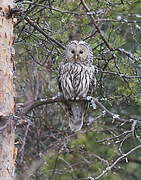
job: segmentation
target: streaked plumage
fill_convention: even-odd
[[[93,60],[93,56],[91,48],[90,48],[86,42],[82,41],[71,41],[66,47],[65,54],[65,58],[63,62],[61,62],[59,70],[59,86],[60,90],[63,94],[65,99],[67,100],[65,104],[66,108],[69,113],[69,125],[72,131],[76,131],[80,130],[83,124],[84,116],[87,104],[86,102],[76,102],[75,100],[79,99],[83,97],[88,97],[86,96],[91,95],[94,90],[96,85],[95,70],[95,66],[92,65]],[[70,101],[70,100],[74,100],[75,101]]]

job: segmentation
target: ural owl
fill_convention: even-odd
[[[66,108],[69,113],[69,125],[72,131],[79,131],[81,128],[83,124],[84,116],[86,110],[87,104],[88,103],[83,101],[79,101],[77,100],[89,96],[87,95],[91,95],[95,88],[96,84],[95,71],[96,71],[95,66],[92,65],[93,61],[93,55],[92,50],[86,42],[82,41],[72,41],[66,46],[65,53],[65,59],[61,62],[59,70],[59,88],[63,95],[66,100],[65,104]]]

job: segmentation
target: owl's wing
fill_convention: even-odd
[[[61,79],[62,73],[62,69],[64,65],[64,62],[61,62],[58,70],[58,83],[59,91],[62,93],[63,92],[61,84]]]
[[[57,79],[59,91],[62,92],[61,84],[60,80],[61,72],[61,66],[60,64],[58,71],[58,79]]]
[[[90,83],[88,95],[91,95],[95,92],[96,88],[96,75],[98,71],[98,68],[97,67],[93,65],[91,68],[92,68],[92,74]]]

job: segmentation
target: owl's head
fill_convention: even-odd
[[[85,64],[86,63],[92,63],[93,59],[93,55],[92,50],[88,44],[86,42],[82,41],[72,41],[66,46],[65,53],[65,58],[67,61],[74,62],[78,62],[78,63],[80,62]]]

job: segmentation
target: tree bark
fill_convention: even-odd
[[[0,0],[0,180],[14,180],[15,164],[14,159],[15,150],[14,146],[15,132],[14,123],[12,118],[15,111],[15,105],[14,100],[15,92],[13,82],[13,59],[14,49],[12,46],[14,39],[13,30],[13,26],[15,19],[11,13],[10,13],[12,8],[14,8],[14,0]]]

